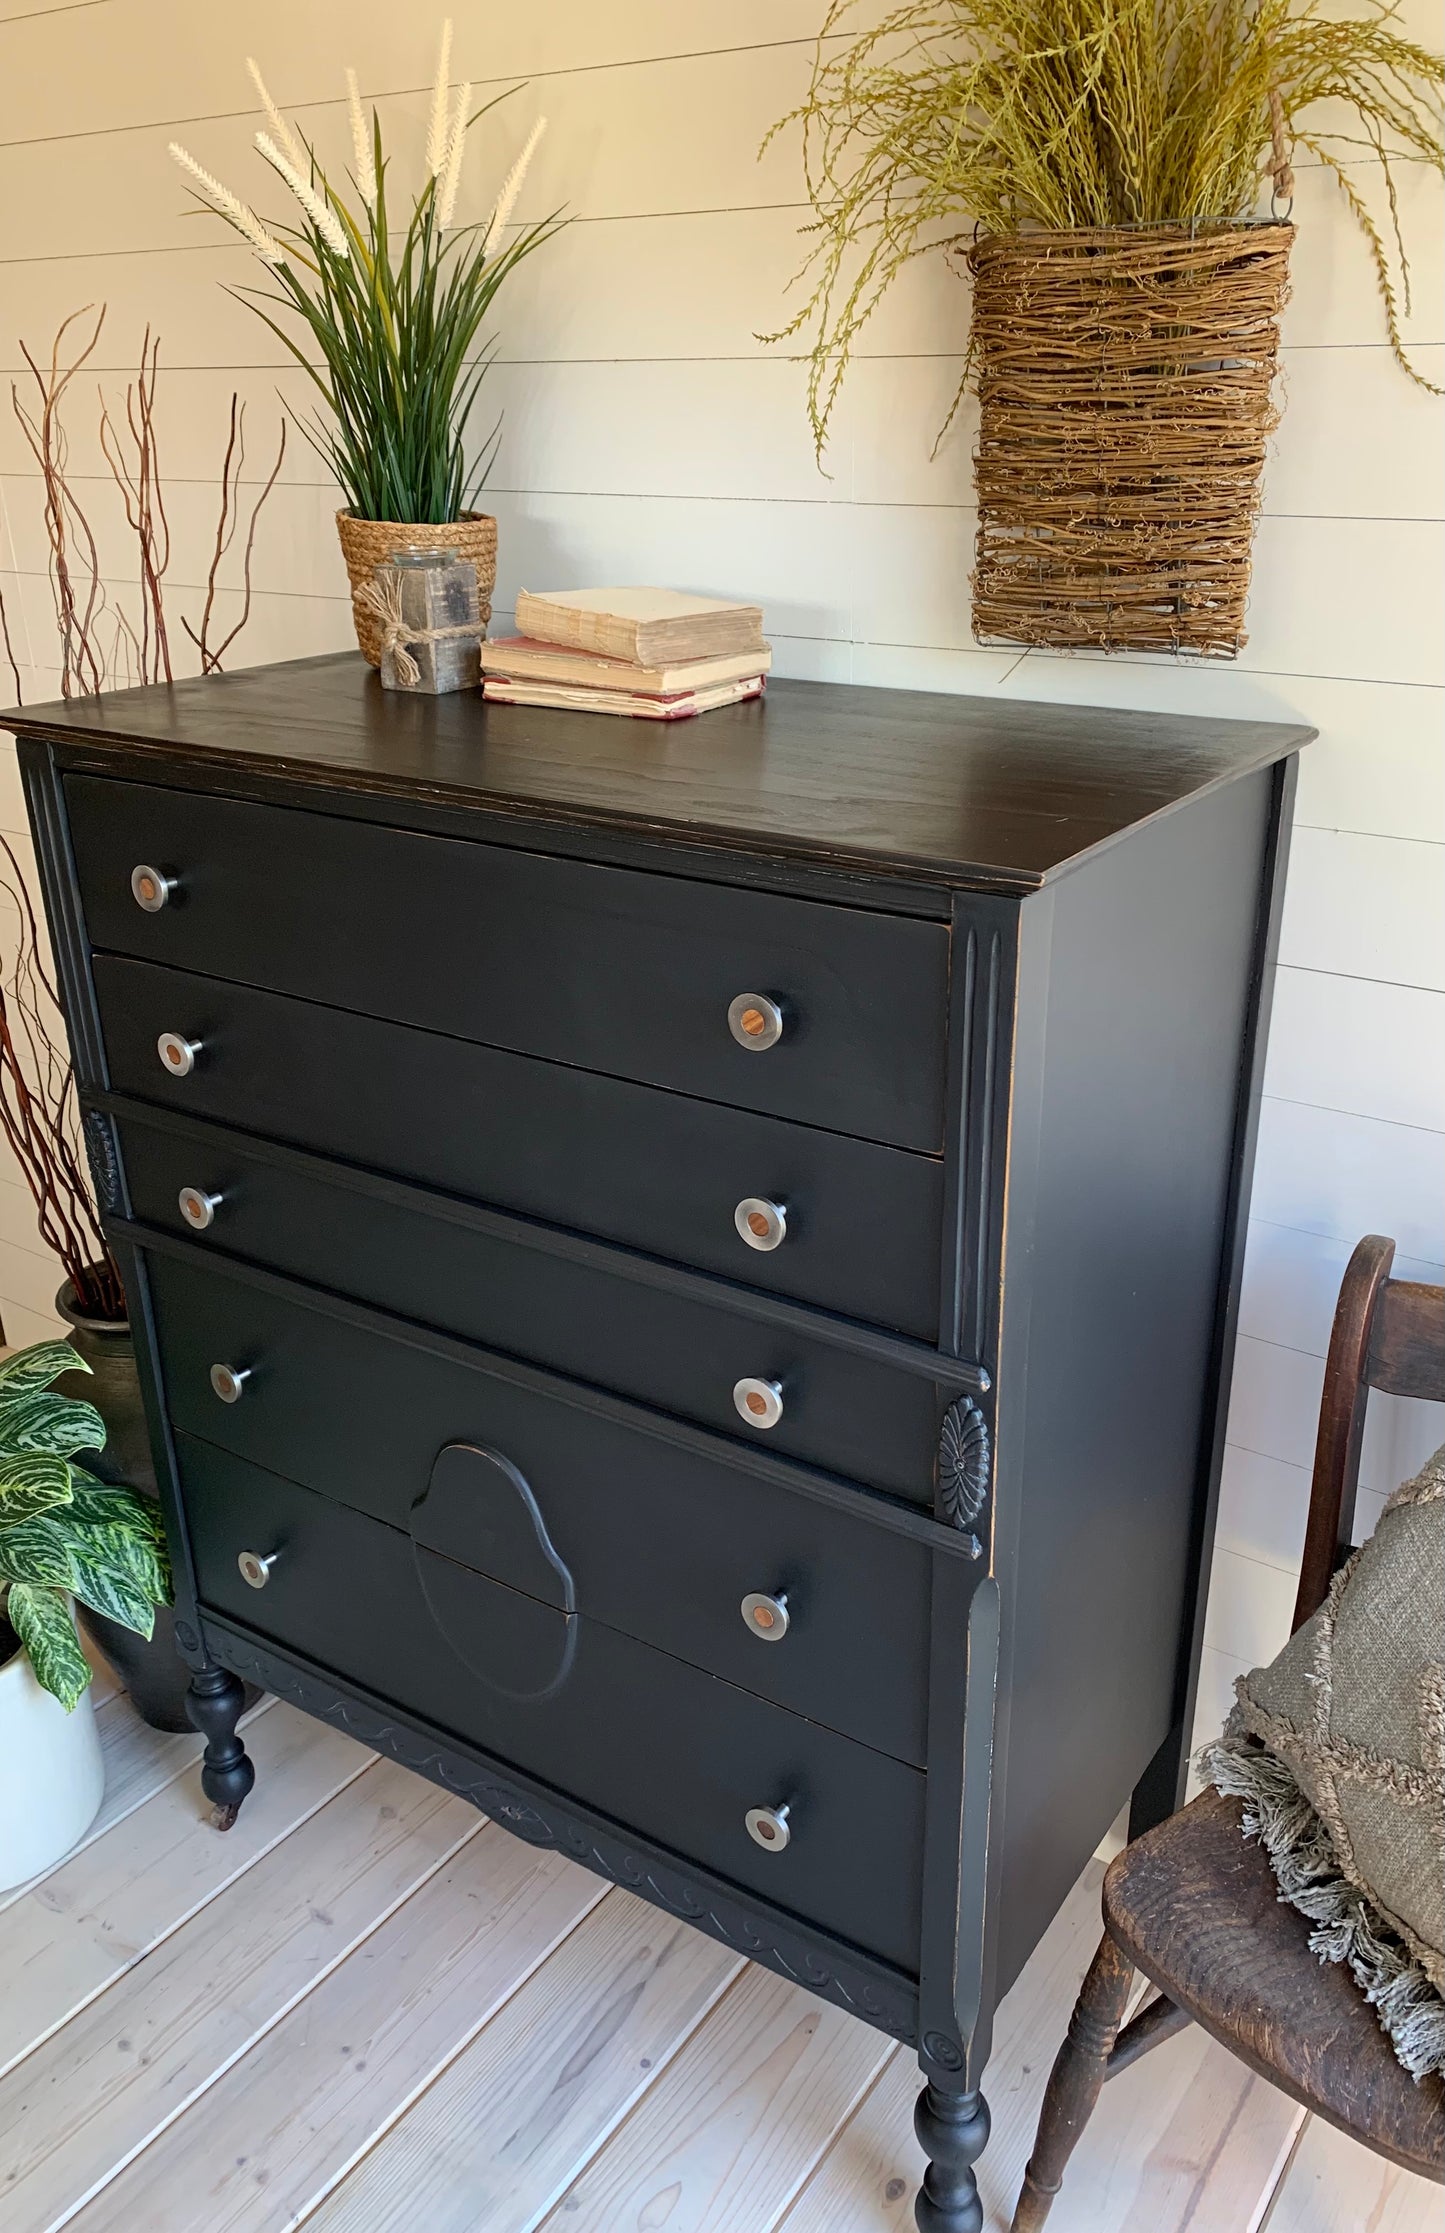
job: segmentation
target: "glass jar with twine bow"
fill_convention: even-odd
[[[483,632],[474,566],[443,549],[399,551],[356,592],[355,603],[380,625],[380,680],[385,688],[436,695],[480,685],[479,649]]]

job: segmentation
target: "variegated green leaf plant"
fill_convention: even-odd
[[[64,1373],[90,1370],[68,1342],[41,1342],[0,1362],[0,1608],[28,1655],[38,1681],[72,1711],[90,1681],[90,1671],[76,1634],[69,1602],[72,1597],[149,1639],[156,1607],[171,1600],[169,1561],[157,1507],[129,1488],[106,1485],[77,1461],[77,1454],[101,1450],[105,1426],[92,1404],[55,1393],[52,1383]]]

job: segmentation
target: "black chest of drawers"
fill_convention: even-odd
[[[95,1173],[133,1306],[211,1798],[234,1809],[252,1779],[234,1724],[248,1677],[458,1790],[532,1842],[551,1844],[916,2046],[928,2083],[919,2124],[933,2160],[919,2224],[969,2233],[992,2011],[1121,1804],[1142,1824],[1176,1802],[1190,1717],[1294,752],[1310,732],[793,684],[680,729],[387,696],[345,657],[16,715]]]

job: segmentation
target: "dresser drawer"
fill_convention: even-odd
[[[589,1619],[506,1587],[379,1524],[183,1435],[177,1450],[202,1604],[530,1774],[652,1839],[912,1973],[917,1970],[924,1775]],[[749,1810],[787,1808],[787,1845],[766,1851],[747,1833]],[[243,1553],[274,1560],[260,1589],[244,1583],[237,1563]]]
[[[570,1401],[566,1387],[497,1360],[462,1361],[335,1317],[315,1300],[267,1291],[202,1264],[152,1253],[151,1274],[167,1406],[174,1425],[400,1530],[407,1530],[505,1585],[536,1592],[538,1529],[570,1576],[578,1611],[874,1747],[908,1760],[923,1760],[930,1561],[925,1547],[867,1518],[736,1467],[722,1443],[684,1446],[648,1429],[648,1416],[629,1407]],[[213,1366],[243,1375],[233,1401],[214,1392]],[[785,1599],[781,1614],[744,1618],[743,1601]]]
[[[99,956],[93,966],[112,1083],[163,1104],[620,1242],[931,1340],[938,1323],[942,1164],[932,1159],[375,1020],[119,958]],[[787,1212],[782,1245],[761,1251],[740,1238],[736,1213],[744,1198],[778,1203]],[[199,1046],[188,1075],[169,1075],[156,1050],[163,1031]]]
[[[334,1166],[309,1159],[302,1169],[267,1159],[241,1137],[198,1124],[181,1135],[127,1118],[119,1129],[129,1194],[135,1217],[188,1239],[199,1215],[203,1249],[255,1262],[696,1421],[735,1439],[844,1474],[926,1505],[931,1503],[938,1437],[948,1395],[934,1379],[729,1308],[724,1287],[713,1304],[617,1272],[618,1253],[415,1191],[406,1199],[386,1199],[348,1184]],[[750,1423],[762,1397],[749,1381],[776,1385],[781,1413],[768,1425]]]
[[[941,1149],[949,936],[939,924],[184,792],[72,775],[65,786],[89,936],[98,947],[923,1151]],[[760,1025],[775,1002],[783,1028],[773,1044],[766,1028],[734,1038],[729,1008],[740,995],[761,995]],[[132,897],[132,872],[141,863],[174,884],[166,904],[149,912]]]

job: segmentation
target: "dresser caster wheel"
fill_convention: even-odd
[[[193,1726],[206,1738],[201,1767],[202,1792],[213,1808],[211,1820],[218,1832],[232,1829],[241,1806],[255,1784],[255,1770],[235,1729],[246,1702],[245,1685],[224,1667],[212,1666],[193,1674],[185,1706]]]

